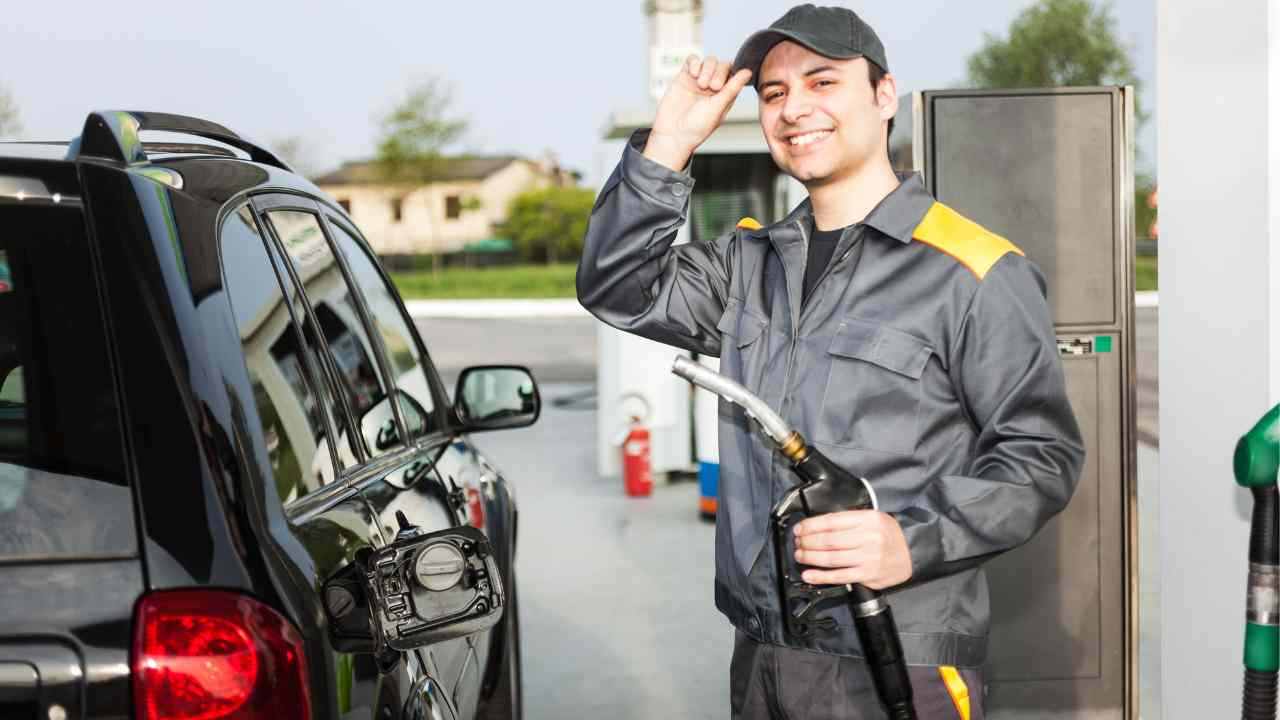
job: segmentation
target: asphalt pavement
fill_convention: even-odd
[[[530,428],[474,435],[473,439],[513,486],[519,511],[517,569],[523,649],[525,716],[530,720],[595,717],[625,720],[725,718],[728,714],[728,666],[732,648],[732,629],[713,607],[713,525],[698,519],[698,487],[691,481],[657,487],[650,498],[626,498],[619,480],[597,478],[594,465],[595,422],[592,403],[556,403],[578,398],[589,385],[551,383],[542,386],[544,415]]]

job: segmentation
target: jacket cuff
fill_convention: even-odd
[[[689,199],[694,183],[693,177],[683,172],[677,172],[644,156],[643,152],[651,130],[645,128],[634,131],[627,143],[621,163],[621,176],[624,181],[640,192],[673,209],[682,210]]]
[[[906,540],[912,564],[912,576],[910,582],[915,583],[930,579],[934,576],[944,561],[943,544],[939,524],[915,516],[911,509],[901,512],[889,513],[898,522]]]

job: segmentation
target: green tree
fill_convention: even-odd
[[[1141,88],[1127,47],[1118,39],[1109,1],[1097,5],[1091,0],[1040,0],[1020,13],[1012,22],[1006,39],[986,33],[983,46],[968,58],[968,79],[971,86],[978,88],[1004,88],[1113,85],[1132,85],[1137,92]],[[1135,225],[1139,237],[1145,237],[1156,212],[1147,205],[1147,198],[1155,186],[1151,177],[1139,176],[1135,182]],[[1135,116],[1139,124],[1144,124],[1148,116],[1141,110],[1135,93]]]
[[[502,233],[510,237],[523,260],[552,264],[562,259],[578,258],[581,254],[583,239],[596,194],[590,189],[574,187],[548,187],[522,193],[514,198],[509,206],[507,219],[501,227]]]
[[[450,115],[451,92],[439,78],[425,77],[411,86],[402,101],[380,120],[375,163],[378,173],[388,184],[401,185],[409,189],[428,183],[437,176],[445,160],[443,151],[463,137],[467,128],[467,120]],[[438,229],[433,221],[429,231],[432,237],[432,271],[437,274],[439,267],[439,254],[435,241]]]
[[[420,184],[431,180],[438,170],[445,149],[462,138],[467,128],[467,120],[450,116],[451,93],[441,80],[433,77],[425,77],[412,86],[402,101],[380,120],[380,128],[377,140],[376,163],[382,176],[389,181],[399,183]]]
[[[985,33],[984,45],[968,59],[968,80],[975,88],[1003,88],[1108,85],[1131,85],[1140,88],[1127,47],[1118,40],[1109,1],[1097,6],[1090,0],[1041,0],[1017,15],[1011,24],[1007,39]],[[1137,111],[1139,123],[1145,122],[1145,116]]]
[[[0,137],[16,136],[21,130],[18,107],[11,94],[4,87],[0,87]]]

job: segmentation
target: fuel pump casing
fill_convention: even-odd
[[[1085,441],[1087,456],[1080,483],[1070,504],[1028,543],[985,564],[993,613],[986,670],[988,717],[1137,718],[1138,550],[1136,463],[1136,369],[1134,349],[1134,94],[1130,87],[1089,87],[1015,90],[919,92],[902,99],[890,151],[897,169],[919,171],[935,198],[1016,244],[1044,273],[1070,399]]]

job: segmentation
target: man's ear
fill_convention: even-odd
[[[891,120],[896,116],[899,106],[898,93],[896,87],[896,80],[892,74],[886,73],[878,84],[876,91],[876,104],[880,109],[880,116],[882,120]]]

